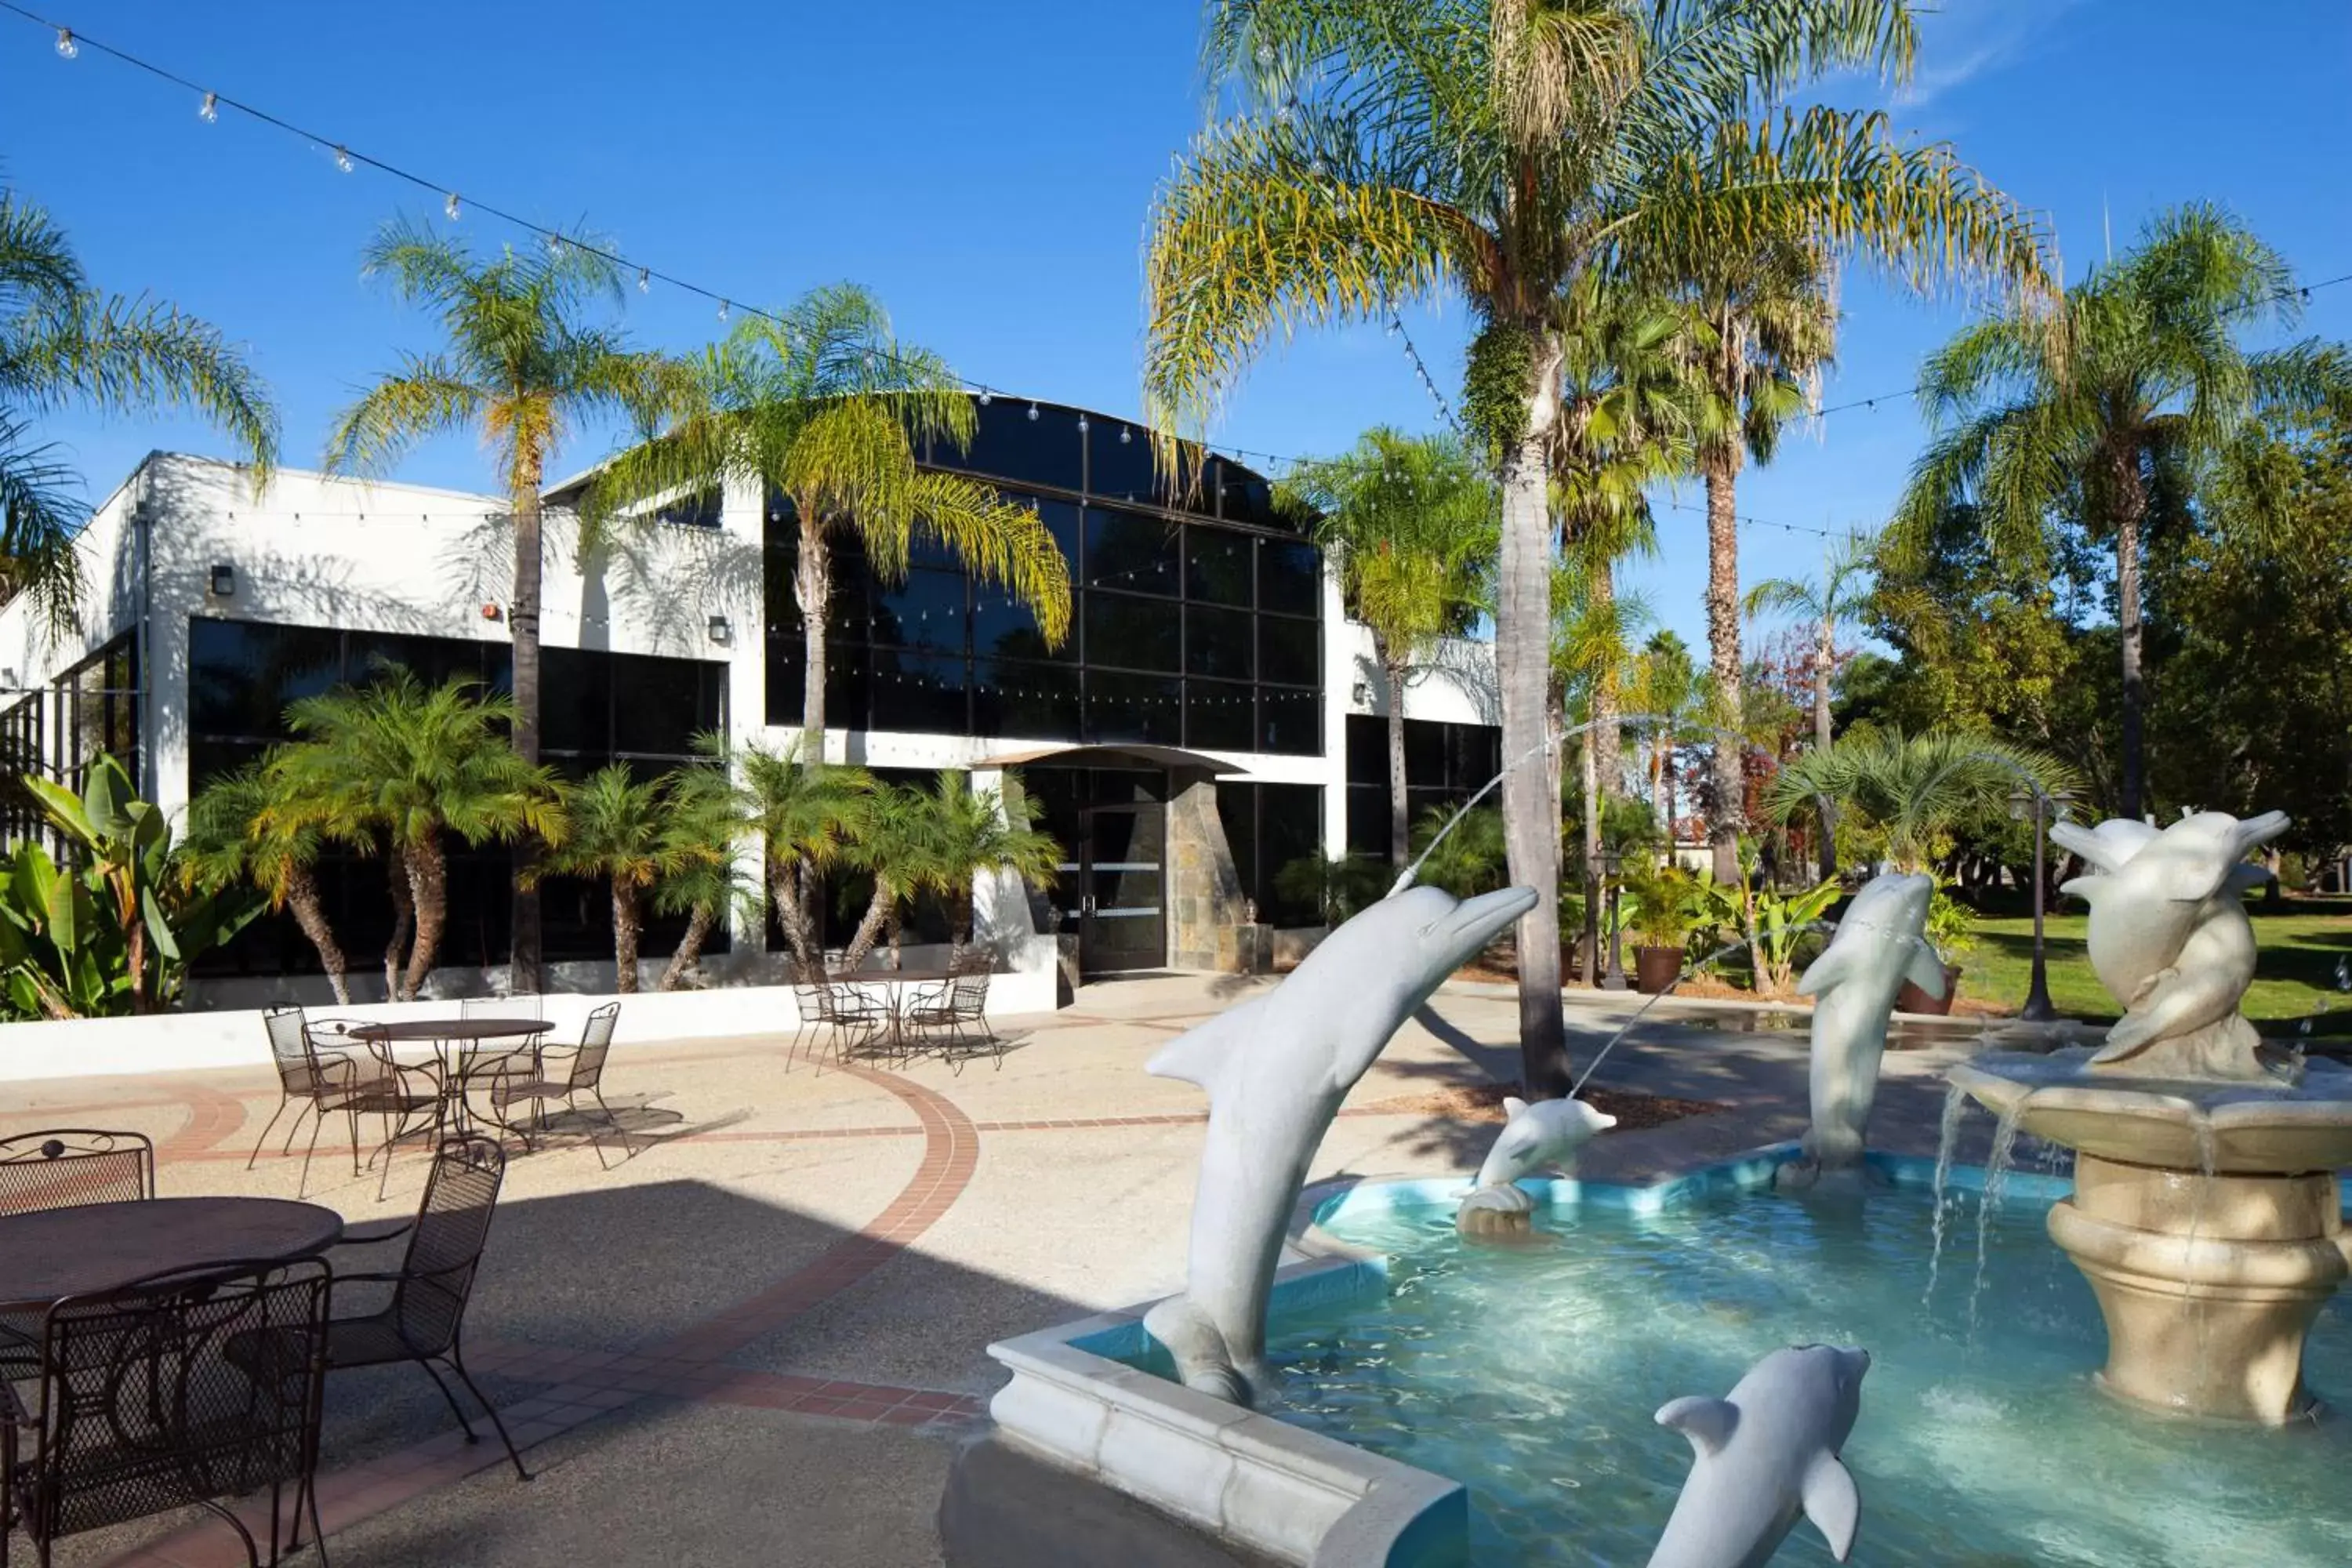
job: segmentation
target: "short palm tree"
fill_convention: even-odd
[[[1401,870],[1412,855],[1405,770],[1404,698],[1408,677],[1445,636],[1466,633],[1477,620],[1497,538],[1493,488],[1461,441],[1444,437],[1409,437],[1389,426],[1368,429],[1347,454],[1299,464],[1283,480],[1285,497],[1314,516],[1313,537],[1335,565],[1351,617],[1369,627],[1386,689],[1391,858]]]
[[[1464,400],[1477,440],[1497,452],[1502,518],[1496,635],[1511,874],[1539,895],[1519,932],[1522,1077],[1538,1094],[1565,1093],[1568,1078],[1557,969],[1558,802],[1544,756],[1552,523],[1546,485],[1560,403],[1560,308],[1566,289],[1588,272],[1673,290],[1760,236],[1801,236],[1831,253],[1860,247],[1919,274],[1961,269],[2040,285],[2045,269],[2040,227],[1942,146],[1902,142],[1877,112],[1779,108],[1820,76],[1861,68],[1902,79],[1914,64],[1916,22],[1905,0],[1748,0],[1655,5],[1644,0],[1212,0],[1204,54],[1223,116],[1195,141],[1160,195],[1147,240],[1146,406],[1164,451],[1206,426],[1245,368],[1271,342],[1300,326],[1387,318],[1402,302],[1458,290],[1478,321]]]
[[[707,756],[686,765],[671,775],[663,847],[668,868],[654,888],[653,907],[663,915],[685,915],[688,923],[657,984],[661,991],[676,990],[697,963],[709,935],[723,916],[740,915],[757,922],[761,908],[757,886],[744,873],[735,852],[748,827],[740,797],[722,765]]]
[[[508,740],[517,714],[509,699],[481,695],[475,681],[457,679],[434,688],[395,666],[369,685],[299,699],[286,712],[297,740],[273,752],[264,771],[274,811],[290,824],[311,823],[331,838],[377,836],[385,847],[396,910],[414,924],[404,966],[396,963],[403,935],[397,929],[387,959],[387,984],[394,998],[413,1001],[432,967],[447,918],[446,844],[451,836],[469,845],[512,840],[527,832],[560,845],[563,822],[552,774],[523,759]]]
[[[338,416],[325,454],[328,471],[382,472],[421,438],[442,432],[475,429],[493,450],[514,521],[514,565],[507,617],[512,644],[513,748],[525,763],[536,765],[541,754],[541,490],[549,463],[573,426],[583,419],[626,413],[644,419],[666,383],[659,357],[632,351],[618,332],[587,320],[598,301],[615,308],[625,296],[617,267],[596,241],[557,239],[549,246],[478,259],[462,241],[401,219],[385,226],[364,251],[363,275],[383,278],[398,300],[436,312],[446,342],[439,353],[407,356]],[[541,965],[540,898],[536,878],[524,873],[515,880],[510,966],[517,989],[537,990]],[[534,849],[526,839],[520,870],[528,872]]]
[[[1858,535],[1850,533],[1830,543],[1820,577],[1768,579],[1754,585],[1745,597],[1748,614],[1780,613],[1806,620],[1813,628],[1811,714],[1814,752],[1828,752],[1833,742],[1832,689],[1837,658],[1836,640],[1840,623],[1858,614],[1869,600],[1873,587],[1872,546]],[[1821,804],[1820,876],[1825,879],[1836,874],[1834,804],[1825,797]]]
[[[316,879],[315,866],[325,841],[317,820],[273,789],[276,780],[266,760],[210,782],[190,801],[187,835],[182,849],[184,873],[210,890],[249,882],[267,896],[271,912],[288,910],[316,951],[337,1004],[349,1005],[348,963],[329,921]]]
[[[870,879],[868,902],[843,954],[842,968],[855,972],[879,942],[886,941],[895,955],[898,949],[905,911],[911,900],[944,880],[931,841],[932,796],[922,791],[879,783],[862,803],[843,849],[843,863]]]
[[[2352,369],[2341,351],[2307,341],[2262,352],[2245,347],[2247,333],[2297,321],[2301,303],[2291,268],[2237,218],[2216,206],[2186,205],[2151,219],[2133,251],[2096,268],[2066,292],[2055,331],[2030,313],[2007,312],[1964,329],[1927,361],[1921,395],[1937,437],[1916,463],[1893,526],[1898,548],[1926,541],[1955,505],[1971,505],[1998,548],[2013,558],[2038,559],[2062,521],[2113,545],[2121,648],[2122,745],[2118,816],[2143,815],[2142,539],[2161,498],[2193,496],[2267,414],[2294,412],[2352,395]]]
[[[559,786],[559,799],[564,825],[562,846],[540,863],[546,873],[606,879],[610,888],[616,969],[615,990],[624,994],[636,992],[639,943],[647,893],[677,865],[668,823],[672,804],[667,780],[637,781],[626,764],[615,763],[600,769],[580,784]]]
[[[1043,808],[1023,795],[1009,795],[994,789],[973,789],[963,771],[941,770],[929,791],[917,791],[922,808],[918,831],[924,847],[924,871],[931,888],[947,904],[953,942],[967,945],[974,939],[974,889],[978,877],[1007,872],[1033,889],[1051,887],[1064,856],[1060,844],[1033,825]]]
[[[107,414],[136,414],[160,407],[192,410],[228,435],[253,468],[256,485],[266,483],[278,458],[278,422],[261,378],[216,329],[163,302],[101,293],[91,287],[66,236],[40,207],[0,188],[0,600],[30,592],[52,626],[69,625],[82,581],[71,542],[87,517],[74,474],[56,447],[30,438],[32,418],[65,405],[82,405]]]
[[[803,731],[790,752],[752,743],[733,759],[744,818],[761,842],[763,873],[771,903],[801,976],[819,976],[824,968],[814,900],[824,871],[840,861],[875,784],[870,775],[858,767],[807,765],[807,754],[822,745],[818,731]],[[700,743],[708,754],[724,755],[722,742],[707,736]]]
[[[1888,858],[1906,871],[1927,870],[1943,835],[1971,819],[2002,816],[2011,793],[2024,783],[2046,795],[2074,786],[2074,777],[2064,765],[2042,753],[1984,736],[1946,731],[1908,736],[1898,731],[1860,730],[1843,737],[1825,752],[1808,752],[1782,767],[1765,791],[1765,813],[1784,823],[1826,797],[1853,811],[1862,827],[1882,837]]]
[[[661,435],[616,457],[589,492],[585,511],[592,524],[677,493],[699,493],[739,480],[788,501],[797,531],[794,590],[805,642],[802,727],[821,738],[806,759],[823,763],[830,540],[845,531],[859,536],[872,567],[887,580],[902,576],[917,536],[943,542],[978,576],[1031,609],[1049,647],[1066,637],[1070,607],[1067,562],[1033,508],[1012,504],[988,485],[918,467],[917,444],[932,439],[962,449],[975,433],[977,415],[959,381],[935,353],[897,342],[878,300],[855,285],[814,289],[778,317],[747,316],[728,339],[688,363]]]

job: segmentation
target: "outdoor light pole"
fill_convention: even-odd
[[[2045,857],[2047,826],[2054,807],[2061,811],[2069,797],[2063,792],[2053,796],[2031,786],[2012,792],[2010,797],[2012,819],[2024,820],[2030,812],[2033,847],[2032,881],[2033,940],[2029,994],[2019,1014],[2022,1020],[2045,1023],[2058,1016],[2048,993],[2044,931],[2046,891]]]
[[[1622,932],[1618,911],[1621,885],[1618,874],[1622,869],[1622,855],[1604,849],[1601,858],[1601,866],[1607,891],[1609,937],[1607,968],[1600,984],[1602,990],[1622,991],[1627,989],[1627,980],[1622,966]]]

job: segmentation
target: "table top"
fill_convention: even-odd
[[[78,1205],[0,1216],[0,1309],[39,1311],[64,1297],[110,1289],[155,1273],[235,1261],[281,1262],[318,1255],[341,1238],[345,1223],[340,1213],[321,1205],[280,1199],[226,1196],[203,1196]]]
[[[834,984],[854,985],[893,982],[912,983],[935,983],[951,978],[951,973],[944,968],[931,969],[908,969],[861,972],[831,977]]]
[[[355,1026],[348,1031],[354,1037],[385,1043],[468,1041],[520,1037],[546,1032],[553,1026],[547,1019],[484,1016],[455,1019],[411,1020]]]

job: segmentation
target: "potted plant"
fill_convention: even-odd
[[[1634,952],[1636,988],[1644,994],[1657,994],[1669,989],[1681,974],[1687,941],[1698,922],[1700,886],[1695,875],[1678,866],[1669,865],[1629,873],[1624,885],[1630,906],[1623,916],[1625,927],[1637,938]]]
[[[1924,936],[1943,963],[1944,994],[1940,998],[1931,996],[1906,979],[1897,992],[1897,1011],[1944,1016],[1952,1011],[1963,968],[1951,961],[1964,955],[1975,947],[1974,913],[1938,887],[1931,897],[1924,926]]]

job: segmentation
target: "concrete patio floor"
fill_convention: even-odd
[[[976,1427],[997,1378],[988,1342],[1177,1287],[1205,1103],[1198,1089],[1140,1070],[1167,1039],[1272,982],[1179,975],[1087,985],[1069,1009],[1006,1027],[1020,1042],[1001,1063],[787,1066],[788,1019],[773,1037],[671,1045],[632,1037],[625,1008],[605,1087],[628,1131],[625,1146],[573,1136],[512,1161],[466,1331],[467,1363],[514,1429],[539,1479],[520,1485],[494,1440],[467,1447],[425,1374],[407,1366],[331,1379],[320,1478],[331,1555],[337,1564],[928,1563],[939,1561],[931,1522],[952,1445]],[[1805,1124],[1805,1036],[1760,1027],[1752,1010],[1703,1007],[1641,1026],[1610,1055],[1593,1081],[1607,1088],[1721,1103],[1723,1110],[1604,1137],[1586,1151],[1584,1175],[1631,1180],[1796,1135]],[[1456,984],[1443,990],[1354,1090],[1318,1155],[1312,1179],[1455,1172],[1475,1166],[1496,1128],[1412,1106],[1434,1091],[1516,1077],[1515,1005],[1502,988]],[[244,1165],[279,1096],[268,1074],[195,1073],[166,1079],[68,1079],[13,1086],[0,1107],[0,1134],[65,1125],[137,1128],[156,1139],[162,1193],[296,1195],[308,1123],[290,1157],[278,1152],[284,1121],[252,1172]],[[229,1530],[197,1519],[145,1522],[60,1543],[58,1563],[206,1565],[244,1560]],[[1874,1141],[1890,1149],[1934,1152],[1944,1067],[1973,1049],[1966,1037],[1889,1055]],[[412,1212],[426,1164],[418,1146],[399,1152],[382,1199],[376,1172],[354,1177],[344,1128],[323,1131],[304,1192],[355,1221]],[[1581,1067],[1633,1005],[1621,997],[1571,999],[1572,1047]]]

